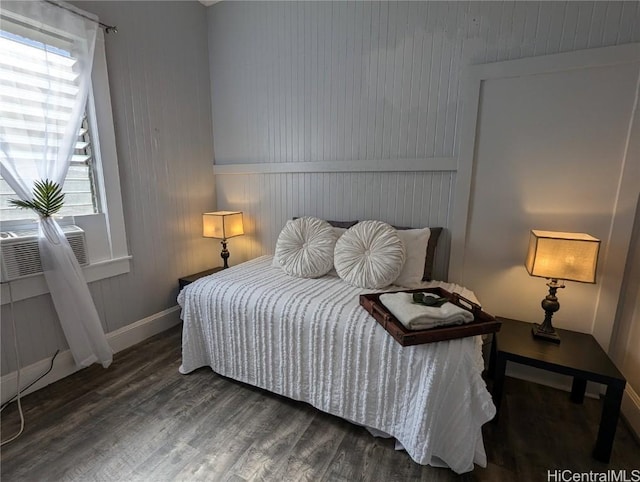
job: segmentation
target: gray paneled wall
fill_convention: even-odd
[[[221,2],[209,8],[209,37],[216,164],[244,162],[287,162],[333,160],[451,157],[457,153],[462,71],[465,65],[491,62],[640,41],[640,2]]]
[[[325,219],[348,220],[378,219],[400,226],[425,227],[446,226],[449,218],[449,208],[453,177],[452,172],[388,173],[299,173],[243,175],[218,175],[218,205],[229,205],[243,211],[246,236],[230,239],[231,264],[274,252],[276,239],[284,223],[293,216],[312,215]],[[440,279],[445,276],[448,263],[448,234],[444,233],[442,247],[438,253],[433,275]]]
[[[462,108],[463,70],[465,66],[640,41],[640,2],[221,2],[209,8],[209,48],[216,164],[265,163],[271,163],[361,160],[384,160],[388,165],[399,159],[424,159],[457,156]],[[233,239],[232,260],[242,260],[273,251],[277,235],[285,220],[293,215],[309,214],[327,218],[352,219],[378,218],[397,224],[450,226],[456,171],[446,172],[393,173],[233,174],[216,175],[218,208],[242,209],[246,213],[248,237]],[[436,275],[446,277],[449,236],[445,234]],[[482,189],[499,189],[499,178],[494,185]],[[433,200],[433,186],[440,192]]]
[[[78,6],[99,15],[104,22],[117,25],[119,32],[105,37],[125,219],[130,253],[133,257],[132,271],[128,274],[92,283],[90,288],[105,330],[110,332],[176,305],[177,277],[204,269],[212,265],[214,258],[209,241],[201,237],[201,213],[215,208],[214,181],[211,165],[212,153],[209,79],[207,63],[207,31],[205,7],[197,2],[77,2]],[[15,314],[23,366],[51,356],[57,348],[65,349],[66,345],[50,297],[46,295],[15,303]],[[2,373],[12,372],[16,367],[8,305],[2,305]]]

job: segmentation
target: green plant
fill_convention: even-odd
[[[59,184],[48,179],[41,181],[35,181],[33,191],[33,200],[26,201],[15,199],[8,200],[10,204],[19,207],[17,208],[31,209],[38,213],[42,217],[49,217],[55,214],[63,207],[65,194],[62,193],[62,189]]]

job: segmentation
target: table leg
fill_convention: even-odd
[[[496,348],[497,342],[496,338],[495,333],[493,333],[491,342],[489,363],[487,376],[492,379],[494,378],[495,374],[496,352]]]
[[[574,377],[571,391],[570,400],[574,403],[580,404],[583,403],[587,384],[587,380],[582,378]]]
[[[608,384],[604,401],[597,441],[593,453],[593,457],[600,461],[607,463],[609,462],[618,421],[621,403],[623,397],[624,385],[621,387]]]
[[[493,421],[497,423],[498,421],[503,389],[507,361],[504,353],[496,352],[493,385],[493,401],[496,408],[496,414]]]

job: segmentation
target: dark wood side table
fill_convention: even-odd
[[[560,345],[532,338],[530,323],[504,318],[498,318],[502,323],[501,331],[496,334],[492,348],[491,362],[494,377],[493,390],[493,398],[497,411],[495,419],[497,423],[502,395],[507,361],[514,362],[574,377],[570,398],[575,403],[583,403],[587,381],[597,382],[607,386],[596,444],[593,453],[594,458],[603,462],[609,462],[616,430],[626,380],[608,356],[602,349],[592,335],[557,329],[561,339]]]
[[[213,274],[222,270],[224,267],[218,267],[207,270],[194,274],[180,278],[179,279],[179,290],[182,290],[186,286],[200,278]]]

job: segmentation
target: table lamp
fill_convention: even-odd
[[[545,312],[545,317],[542,325],[534,324],[532,334],[536,338],[560,344],[560,338],[552,325],[552,315],[561,308],[556,295],[557,289],[565,287],[564,280],[591,283],[595,283],[595,279],[600,240],[584,233],[573,233],[532,230],[531,232],[525,266],[531,276],[543,277],[548,279],[549,294],[542,300],[541,305]]]
[[[244,234],[243,225],[243,216],[242,212],[232,211],[217,211],[203,214],[203,237],[221,239],[222,248],[221,255],[223,262],[223,269],[228,268],[229,251],[227,249],[227,239]]]

